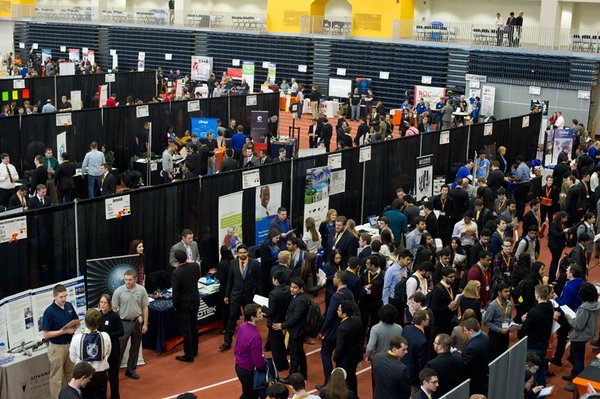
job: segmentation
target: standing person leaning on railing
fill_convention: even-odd
[[[497,42],[497,46],[501,46],[503,44],[504,30],[504,23],[502,18],[501,13],[497,12],[496,15],[495,25],[497,29],[496,28]]]

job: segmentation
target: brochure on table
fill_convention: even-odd
[[[25,291],[5,298],[0,302],[0,342],[6,342],[10,350],[24,343],[42,340],[42,324],[43,314],[47,307],[53,303],[53,289],[56,284]],[[68,295],[67,299],[74,307],[80,319],[84,317],[87,308],[85,292],[84,277],[77,277],[60,283],[66,287]]]

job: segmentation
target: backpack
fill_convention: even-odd
[[[508,278],[504,273],[500,272],[495,275],[492,280],[491,291],[493,297],[497,296],[497,287],[502,283],[506,284],[509,288],[511,286],[510,282]]]
[[[306,319],[307,331],[307,335],[312,338],[317,337],[323,325],[324,319],[319,306],[319,305],[310,299]]]
[[[395,294],[394,297],[401,305],[401,308],[405,308],[408,300],[407,295],[406,287],[408,279],[413,278],[417,281],[417,289],[421,288],[420,287],[420,282],[418,278],[411,274],[410,276],[406,277],[402,277],[400,281],[396,285],[394,291]]]
[[[524,278],[515,286],[516,287],[512,290],[511,295],[513,298],[516,307],[522,305],[523,301],[523,297],[522,296],[524,292],[526,286],[528,282],[528,278]]]
[[[568,229],[567,236],[567,246],[570,247],[575,247],[577,243],[577,231],[580,225],[584,225],[586,229],[586,234],[588,230],[583,221],[581,221]]]
[[[255,369],[254,373],[253,388],[259,392],[259,397],[266,397],[266,389],[272,384],[278,381],[278,372],[272,358],[265,358],[265,369],[263,370]]]
[[[83,333],[83,336],[80,342],[80,357],[82,361],[90,362],[93,361],[101,361],[103,356],[103,349],[104,349],[102,336],[100,332],[97,331],[89,333]]]

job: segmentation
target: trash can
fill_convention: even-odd
[[[441,29],[444,25],[443,22],[437,21],[433,21],[431,24],[432,29],[431,38],[432,41],[441,41],[442,36],[441,33]]]

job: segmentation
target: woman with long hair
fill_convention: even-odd
[[[463,295],[459,298],[459,307],[461,314],[464,314],[466,310],[471,309],[474,311],[476,319],[481,323],[481,310],[480,295],[481,283],[477,280],[470,280],[466,285],[463,291]]]
[[[321,246],[322,240],[321,242],[321,237],[319,233],[316,228],[315,220],[311,217],[308,217],[305,222],[306,231],[303,236],[302,239],[305,243],[309,252],[316,254]]]
[[[145,269],[145,263],[144,248],[143,241],[139,239],[135,239],[131,241],[129,248],[129,254],[131,255],[135,254],[139,255],[138,278],[138,284],[143,286],[145,283],[146,270]]]
[[[281,233],[278,229],[271,229],[267,234],[264,241],[260,244],[259,249],[261,260],[261,265],[259,273],[258,289],[258,293],[262,296],[268,297],[268,295],[271,289],[271,279],[270,277],[271,269],[274,265],[280,250],[279,245],[279,241]]]
[[[99,309],[102,315],[102,320],[98,331],[106,332],[110,336],[111,342],[111,351],[108,360],[109,367],[108,374],[108,378],[110,385],[111,399],[116,399],[120,397],[119,392],[120,349],[119,339],[124,333],[124,328],[121,320],[118,314],[113,309],[112,303],[110,295],[105,293],[101,295],[99,302]]]
[[[415,254],[415,260],[414,264],[417,265],[425,261],[428,261],[435,264],[435,258],[436,250],[433,236],[428,233],[422,233],[420,243]]]
[[[518,291],[518,297],[514,299],[516,311],[515,322],[520,324],[522,321],[522,316],[537,304],[535,297],[535,286],[543,283],[543,279],[545,268],[544,262],[535,262],[531,264],[530,271],[526,277],[516,286],[515,291]]]
[[[220,261],[217,267],[217,278],[220,282],[219,291],[219,297],[218,306],[220,310],[221,319],[223,324],[223,333],[226,327],[229,316],[229,304],[224,304],[224,299],[226,295],[226,291],[228,282],[228,278],[230,270],[230,265],[234,258],[232,251],[230,250],[228,246],[220,246]]]
[[[450,264],[457,270],[457,277],[455,280],[455,284],[459,287],[464,287],[466,283],[466,279],[468,270],[466,268],[466,254],[462,247],[461,242],[459,237],[453,237],[450,243],[449,248],[451,252],[451,260]]]
[[[389,258],[391,254],[395,251],[395,247],[393,234],[390,228],[386,226],[380,233],[380,239],[382,244],[379,252],[383,255]]]
[[[342,260],[342,252],[338,249],[333,249],[331,252],[331,261],[327,263],[323,266],[323,270],[326,275],[326,287],[325,296],[326,308],[328,308],[330,301],[332,297],[336,291],[336,288],[333,284],[333,278],[336,272],[343,270],[345,270],[346,266]]]
[[[469,319],[476,318],[475,310],[469,308],[465,310],[462,314],[459,325],[455,326],[452,331],[451,335],[452,343],[452,347],[456,348],[460,352],[462,352],[469,340],[464,331],[463,325],[465,321]]]
[[[308,252],[310,253],[305,253],[304,262],[301,269],[301,277],[304,282],[304,292],[310,296],[315,296],[318,292],[321,287],[318,286],[318,279],[316,262],[317,258],[317,254]]]
[[[357,397],[354,392],[348,389],[346,382],[347,375],[345,370],[337,366],[332,372],[328,380],[327,385],[320,391],[319,396],[323,399],[353,399]]]
[[[358,231],[356,229],[356,221],[353,219],[348,219],[347,222],[346,226],[347,230],[351,232],[355,237],[357,239],[358,239],[360,235]]]
[[[330,260],[330,254],[329,237],[333,237],[335,233],[335,221],[337,217],[337,211],[334,209],[329,209],[327,213],[326,218],[319,226],[319,232],[321,236],[323,251],[323,260]]]

